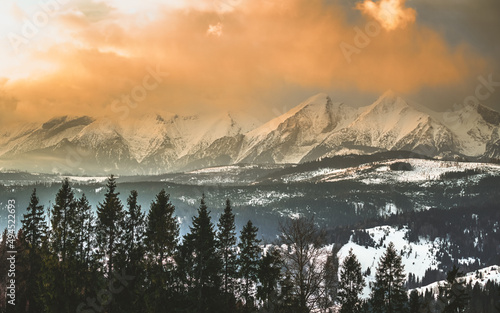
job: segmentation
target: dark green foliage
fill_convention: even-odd
[[[75,207],[74,194],[67,178],[63,180],[61,187],[56,195],[55,203],[52,209],[51,216],[51,229],[52,227],[51,236],[52,248],[54,252],[60,256],[62,263],[65,263],[67,258],[68,250],[74,248],[70,246],[72,233],[71,232],[71,226],[73,225],[75,216]]]
[[[397,254],[393,243],[391,242],[388,246],[384,254],[381,258],[378,265],[376,275],[376,280],[373,286],[370,302],[371,301],[373,312],[378,313],[401,313],[406,312],[407,306],[407,294],[405,286],[405,279],[404,268],[401,256]]]
[[[409,304],[409,313],[419,313],[421,309],[421,299],[419,293],[415,290],[414,290],[410,293]]]
[[[81,229],[79,229],[79,218],[74,193],[67,178],[63,180],[61,186],[56,195],[55,203],[52,209],[51,222],[51,247],[52,253],[46,255],[45,261],[46,277],[46,288],[47,296],[45,300],[46,305],[53,310],[66,311],[72,310],[81,299],[80,263],[78,253],[80,246],[78,238],[81,236]]]
[[[126,312],[307,312],[319,310],[329,312],[339,284],[337,303],[341,312],[437,312],[497,312],[500,297],[498,284],[491,281],[473,285],[462,283],[458,269],[449,272],[447,282],[437,295],[425,291],[421,294],[413,291],[408,302],[401,259],[391,243],[380,261],[370,303],[360,301],[358,296],[364,283],[359,263],[351,251],[345,260],[340,273],[341,281],[336,282],[337,248],[332,249],[325,261],[323,234],[312,219],[301,218],[289,221],[281,227],[281,241],[287,249],[276,246],[266,246],[265,253],[261,256],[256,227],[250,222],[243,227],[238,251],[236,247],[235,216],[228,201],[215,231],[204,197],[189,232],[179,245],[179,227],[169,195],[163,189],[155,196],[146,220],[138,202],[138,193],[133,190],[127,200],[127,211],[122,210],[114,178],[110,176],[104,201],[99,207],[97,221],[85,193],[76,200],[68,180],[64,180],[52,208],[49,229],[45,223],[44,211],[35,191],[31,193],[22,225],[13,243],[16,253],[16,307],[9,311],[47,313],[70,312],[99,312],[103,313]],[[477,238],[477,252],[484,256],[491,256],[491,262],[498,261],[498,237],[493,229],[499,215],[496,205],[482,208],[457,208],[452,211],[432,209],[424,212],[399,214],[383,220],[362,222],[366,225],[373,222],[396,225],[410,223],[412,241],[424,236],[430,239],[452,237],[462,241]],[[4,232],[0,246],[0,277],[5,277],[8,271],[7,254],[8,232]],[[438,251],[442,260],[471,252],[464,247],[451,245]],[[0,312],[5,312],[5,281],[0,281]],[[441,278],[438,271],[427,271],[424,282],[431,282]],[[238,221],[250,214],[256,214],[238,207]],[[369,242],[368,233],[358,232],[358,241]],[[419,286],[419,279],[410,273],[408,284]],[[336,238],[348,238],[352,233],[348,227],[343,234],[335,234]],[[116,280],[117,274],[127,277],[126,281]],[[468,266],[477,268],[485,265],[478,262]],[[254,286],[258,301],[253,299]],[[236,264],[240,277],[236,280]],[[237,283],[244,288],[236,291]]]
[[[27,211],[22,221],[22,236],[20,239],[20,244],[23,245],[23,257],[21,262],[24,261],[22,267],[26,276],[25,285],[26,289],[25,293],[27,304],[26,312],[40,312],[43,308],[42,296],[43,294],[43,286],[40,284],[41,272],[43,264],[42,253],[42,245],[46,236],[46,224],[44,218],[44,213],[43,206],[39,205],[39,200],[36,194],[36,190],[34,188]]]
[[[440,175],[440,179],[442,180],[455,179],[460,179],[464,178],[468,179],[469,178],[476,175],[483,174],[484,172],[483,170],[479,169],[466,169],[462,171],[456,171],[446,172]]]
[[[446,278],[445,285],[440,288],[440,295],[438,300],[438,304],[443,308],[442,311],[444,313],[461,313],[466,312],[468,306],[468,302],[470,298],[465,282],[459,278],[463,276],[463,273],[459,271],[459,267],[453,266],[453,269],[448,273]]]
[[[36,189],[34,189],[31,197],[29,205],[27,209],[27,214],[24,214],[24,217],[22,221],[22,226],[24,234],[24,237],[29,245],[29,247],[35,251],[41,247],[42,243],[46,234],[47,228],[44,215],[44,211],[43,206],[39,204],[39,200],[36,194]]]
[[[333,306],[336,300],[338,295],[339,279],[339,259],[337,255],[341,247],[342,246],[334,244],[330,252],[327,256],[327,258],[323,269],[324,277],[322,300],[320,305],[323,310],[327,310]]]
[[[148,216],[146,231],[146,238],[148,261],[148,274],[150,281],[146,298],[148,308],[150,312],[157,312],[161,309],[166,307],[169,300],[173,297],[172,290],[174,275],[174,265],[172,261],[172,256],[175,255],[179,233],[179,228],[176,217],[174,215],[175,208],[171,203],[168,195],[163,188],[152,203]],[[129,198],[129,205],[132,209],[136,204],[136,195],[132,194],[132,198]],[[137,218],[137,207],[130,214]],[[130,242],[136,242],[139,238],[130,238]],[[130,236],[132,236],[132,230],[130,230]],[[128,224],[132,224],[131,219]],[[138,228],[135,232],[137,236]]]
[[[260,285],[257,290],[257,296],[263,303],[263,308],[268,312],[272,312],[276,308],[278,297],[278,284],[281,276],[282,258],[279,250],[274,248],[269,248],[260,261],[259,267],[257,275]]]
[[[236,229],[234,221],[235,217],[232,211],[230,200],[227,198],[224,212],[219,219],[217,237],[218,243],[218,252],[222,262],[222,290],[224,297],[224,312],[230,312],[234,311],[235,299],[234,294],[237,284],[236,280],[237,276],[237,262],[236,239]]]
[[[138,192],[132,189],[127,200],[127,209],[123,226],[124,231],[123,240],[122,251],[119,252],[123,255],[119,259],[125,262],[118,266],[123,269],[126,274],[132,277],[127,286],[122,292],[116,295],[116,301],[118,304],[120,312],[141,312],[145,307],[145,292],[143,284],[146,274],[144,263],[145,251],[144,243],[145,227],[145,216],[137,202]]]
[[[252,222],[249,220],[242,230],[240,236],[240,242],[238,246],[240,250],[238,262],[239,268],[239,276],[243,279],[242,286],[246,310],[252,309],[254,300],[250,295],[249,290],[255,286],[257,280],[257,276],[259,265],[260,254],[261,250],[259,246],[260,240],[257,239],[258,228],[254,226]]]
[[[369,247],[374,247],[377,245],[376,244],[372,237],[365,230],[359,229],[357,229],[353,231],[352,241],[362,246]]]
[[[390,169],[393,171],[412,171],[413,169],[412,165],[410,163],[406,162],[395,162],[390,165]]]
[[[340,269],[340,278],[337,298],[340,304],[341,304],[340,313],[355,313],[360,311],[361,304],[360,295],[366,284],[363,276],[361,272],[361,265],[351,249],[348,255],[344,260]]]
[[[198,216],[193,217],[189,233],[185,235],[182,252],[187,258],[193,258],[182,265],[187,267],[181,269],[186,270],[187,285],[190,287],[188,291],[188,305],[195,305],[195,311],[200,313],[218,311],[221,301],[221,281],[220,277],[221,267],[221,261],[216,250],[216,237],[214,227],[211,221],[210,213],[205,203],[205,198],[203,194],[198,212]]]
[[[116,180],[113,175],[111,175],[106,185],[106,192],[104,202],[99,204],[97,210],[97,216],[98,216],[96,229],[97,237],[97,243],[101,252],[101,259],[106,268],[108,279],[112,277],[113,268],[116,262],[120,262],[114,258],[119,251],[123,233],[123,223],[124,217],[123,206],[118,197],[119,193],[116,190]]]

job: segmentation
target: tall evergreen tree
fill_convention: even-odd
[[[217,236],[218,244],[218,252],[222,261],[222,291],[225,299],[224,301],[225,305],[224,312],[230,312],[234,311],[234,294],[236,282],[237,270],[236,232],[235,229],[235,217],[232,211],[230,200],[227,198],[224,212],[219,219]]]
[[[152,202],[147,221],[147,226],[145,235],[148,243],[148,249],[152,259],[159,264],[164,264],[167,257],[173,257],[177,244],[179,232],[179,226],[176,218],[174,215],[175,208],[170,201],[168,193],[167,195],[163,188],[156,197],[155,201]]]
[[[281,273],[282,261],[279,249],[273,248],[269,248],[266,253],[259,262],[259,269],[257,275],[260,284],[257,289],[257,296],[263,303],[264,312],[272,312],[275,310],[278,298],[278,284],[281,277]]]
[[[8,249],[8,230],[9,229],[5,228],[2,234],[2,238],[0,244],[0,259],[5,261],[9,257],[8,252],[11,249]],[[0,284],[0,312],[5,313],[8,299],[7,301],[6,295],[7,296],[6,284],[2,281]],[[4,261],[5,262],[0,262],[0,277],[8,277],[9,263]],[[7,282],[6,278],[4,282]]]
[[[245,306],[248,310],[253,307],[253,303],[250,291],[256,285],[261,250],[259,244],[261,241],[257,239],[258,228],[254,226],[252,222],[249,220],[242,230],[240,236],[240,241],[238,245],[240,251],[238,260],[240,277],[243,279],[243,296],[245,300]]]
[[[97,216],[98,216],[96,228],[97,242],[103,257],[103,264],[106,269],[108,279],[112,279],[112,274],[115,263],[115,257],[120,248],[123,232],[123,222],[124,218],[123,205],[118,197],[119,193],[116,190],[116,180],[112,174],[107,182],[104,202],[99,204],[97,208]]]
[[[145,233],[145,216],[141,209],[137,199],[138,195],[137,191],[132,190],[127,200],[127,208],[123,224],[123,241],[119,248],[116,266],[130,278],[125,288],[120,292],[114,295],[117,303],[117,310],[122,313],[131,312],[143,312],[145,308],[144,298],[145,298],[144,282],[146,278],[144,259],[145,253],[144,237]]]
[[[51,239],[53,251],[61,258],[61,263],[65,264],[67,260],[68,250],[72,248],[71,243],[72,231],[71,227],[74,223],[75,211],[75,204],[74,193],[67,178],[65,178],[62,183],[61,187],[58,191],[56,195],[55,203],[52,209],[51,215],[52,241]]]
[[[188,271],[191,278],[192,287],[190,291],[190,298],[196,305],[196,312],[202,313],[207,312],[214,312],[219,310],[221,281],[220,282],[221,265],[221,261],[216,251],[216,241],[214,227],[211,221],[210,213],[205,202],[205,197],[203,194],[197,216],[193,218],[189,233],[184,236],[184,247],[192,257],[192,268]]]
[[[31,312],[35,312],[30,302],[33,300],[33,295],[31,290],[28,290],[32,287],[31,276],[32,272],[30,269],[29,251],[27,249],[27,242],[24,236],[23,230],[22,228],[18,230],[14,248],[11,248],[9,241],[9,250],[16,251],[15,258],[16,262],[15,275],[15,306],[10,306],[11,312],[17,312],[22,313]],[[7,299],[12,300],[9,296]]]
[[[66,177],[62,182],[61,188],[57,191],[55,202],[51,212],[51,249],[54,256],[47,255],[46,264],[46,271],[52,274],[52,278],[48,273],[46,278],[48,293],[51,294],[46,301],[49,306],[54,310],[59,311],[68,311],[73,309],[80,298],[78,288],[80,281],[78,275],[76,263],[77,259],[77,248],[75,244],[77,234],[74,229],[77,217],[76,210],[76,203],[73,191],[68,179]]]
[[[340,278],[337,298],[341,307],[339,313],[355,313],[360,311],[361,301],[359,297],[366,284],[362,274],[361,265],[357,259],[356,255],[353,252],[351,248],[349,253],[342,263],[340,270]]]
[[[36,189],[34,189],[31,195],[30,202],[27,209],[27,214],[24,214],[24,217],[22,221],[22,226],[25,238],[31,249],[36,250],[37,248],[41,248],[42,241],[46,234],[47,228],[44,215],[44,211],[43,206],[39,204],[39,199],[36,194]]]
[[[323,291],[321,307],[326,311],[333,306],[337,298],[339,280],[338,279],[339,264],[339,260],[337,255],[340,249],[340,245],[334,244],[329,254],[328,255],[325,263],[323,269],[324,276]]]
[[[76,260],[74,265],[75,269],[74,273],[78,279],[78,293],[80,296],[81,301],[85,300],[93,291],[97,279],[96,274],[97,264],[94,257],[95,253],[93,251],[96,245],[95,238],[95,218],[90,204],[84,193],[80,198],[76,200],[76,212],[72,227],[74,234],[72,242],[74,246]]]
[[[397,313],[406,312],[408,299],[405,284],[405,280],[404,267],[401,256],[397,254],[393,243],[391,242],[388,246],[384,254],[381,258],[378,265],[376,275],[376,280],[373,287],[371,297],[372,308],[375,313]]]
[[[44,217],[44,210],[42,205],[39,205],[39,199],[36,194],[36,189],[34,189],[31,195],[30,202],[27,209],[27,214],[25,214],[22,223],[24,250],[27,256],[25,259],[27,261],[25,265],[26,275],[26,291],[27,305],[26,312],[41,312],[43,309],[42,292],[43,294],[41,278],[42,262],[43,262],[41,250],[44,239],[46,235],[46,223]]]
[[[174,265],[172,261],[177,247],[179,231],[179,226],[174,215],[175,207],[170,203],[169,196],[163,188],[156,197],[155,201],[152,202],[148,217],[146,232],[146,237],[148,258],[150,261],[149,272],[151,284],[148,294],[148,306],[152,311],[157,312],[168,305],[168,300],[172,298],[172,294],[166,293],[172,290]]]
[[[422,304],[421,297],[417,290],[413,290],[410,294],[409,305],[409,313],[419,313],[421,309],[421,302]]]
[[[440,288],[440,293],[438,301],[440,304],[444,304],[443,313],[459,313],[466,312],[470,298],[466,288],[465,281],[458,279],[464,275],[464,273],[458,270],[460,269],[454,265],[451,271],[448,272],[446,280],[444,286]]]
[[[91,263],[92,251],[95,245],[95,241],[94,234],[95,230],[94,221],[94,217],[91,206],[85,194],[83,194],[76,202],[76,217],[73,224],[73,229],[75,234],[73,243],[75,247],[78,260],[80,264],[88,265]]]

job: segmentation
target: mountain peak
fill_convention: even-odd
[[[383,94],[382,94],[380,98],[397,98],[397,95],[395,91],[391,89],[386,90]]]
[[[368,106],[366,113],[372,112],[381,113],[388,113],[392,111],[400,111],[404,109],[409,107],[409,105],[404,99],[399,96],[392,90],[388,90],[377,99],[372,105]]]
[[[322,113],[322,110],[328,110],[328,107],[332,105],[331,99],[327,94],[323,93],[319,93],[309,98],[285,113],[280,115],[248,133],[249,137],[257,137],[262,136],[271,132],[277,129],[282,123],[296,115],[300,112],[314,112],[318,113]]]
[[[500,125],[500,113],[488,107],[481,104],[480,103],[477,107],[477,111],[486,122],[493,125],[498,126]]]

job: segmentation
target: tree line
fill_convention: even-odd
[[[215,224],[203,196],[187,234],[181,237],[179,233],[179,221],[166,190],[161,190],[152,202],[146,216],[137,200],[138,193],[132,189],[125,205],[120,201],[115,178],[111,176],[107,182],[104,200],[98,204],[95,214],[85,195],[77,198],[68,180],[64,180],[47,215],[34,190],[13,244],[16,252],[15,306],[7,305],[6,280],[0,283],[1,312],[77,312],[81,313],[100,312],[254,312],[305,313],[314,310],[322,312],[372,312],[376,313],[417,312],[465,312],[470,306],[470,290],[462,287],[459,269],[450,272],[448,282],[435,297],[414,292],[408,297],[406,277],[401,257],[391,242],[379,261],[374,282],[370,283],[370,297],[362,300],[362,293],[368,282],[356,255],[351,250],[340,265],[337,256],[340,246],[335,244],[326,252],[325,232],[319,229],[312,219],[302,218],[288,220],[279,226],[281,235],[275,244],[263,245],[258,235],[258,228],[249,220],[237,235],[230,199],[225,201],[225,209]],[[10,237],[6,229],[3,233],[0,249],[0,277],[7,277],[8,268],[7,254]],[[482,295],[482,290],[473,290]]]

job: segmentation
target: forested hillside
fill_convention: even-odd
[[[180,235],[176,209],[165,190],[158,191],[146,215],[137,201],[138,191],[131,190],[125,204],[120,200],[115,178],[111,176],[108,180],[104,196],[94,212],[85,195],[77,196],[68,180],[63,181],[48,212],[38,199],[36,188],[32,192],[26,214],[21,215],[22,227],[16,232],[12,226],[4,231],[0,248],[0,276],[10,278],[1,282],[1,311],[19,312],[318,312],[449,312],[464,312],[480,308],[482,312],[495,312],[500,298],[498,281],[468,282],[460,279],[466,269],[498,263],[498,214],[497,205],[445,210],[432,209],[424,212],[402,214],[362,222],[354,228],[344,227],[321,229],[312,217],[298,216],[276,225],[278,237],[274,242],[262,243],[258,226],[248,220],[238,233],[235,224],[235,214],[229,199],[216,222],[203,194],[186,235]],[[408,288],[422,285],[404,270],[404,253],[397,250],[392,242],[382,247],[361,229],[382,224],[409,227],[408,242],[424,239],[448,238],[439,255],[442,271],[436,271],[436,280],[446,271],[445,280],[433,297],[429,291],[408,293]],[[352,250],[340,260],[337,252],[350,238],[363,245],[376,247],[384,251],[377,261],[374,282],[368,282],[366,273]],[[469,264],[457,264],[456,259],[465,257],[475,260]],[[368,298],[362,297],[362,290],[366,286],[371,290]]]

